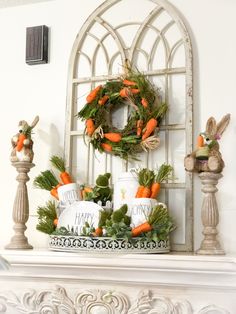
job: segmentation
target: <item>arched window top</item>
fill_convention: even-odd
[[[169,111],[160,130],[161,146],[158,150],[141,156],[140,166],[147,166],[153,168],[164,162],[173,164],[177,180],[173,183],[167,183],[162,197],[165,202],[172,206],[174,213],[180,205],[184,208],[182,214],[180,231],[176,232],[176,249],[191,250],[192,246],[192,230],[191,226],[192,206],[192,176],[186,173],[183,166],[184,156],[192,150],[192,55],[190,38],[185,26],[173,6],[166,1],[162,0],[109,0],[100,5],[88,18],[77,35],[72,50],[69,63],[65,143],[65,156],[67,167],[79,181],[93,183],[98,174],[107,171],[112,172],[115,181],[120,172],[137,165],[131,162],[125,163],[117,157],[113,157],[93,151],[92,147],[85,145],[83,140],[84,124],[76,118],[77,112],[84,106],[86,95],[95,85],[104,83],[109,79],[118,77],[123,73],[126,60],[145,74],[156,85],[160,88],[162,96],[169,107]],[[127,120],[127,111],[117,113],[121,123]],[[188,216],[191,222],[186,224]]]

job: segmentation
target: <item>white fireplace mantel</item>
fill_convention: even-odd
[[[10,269],[0,272],[0,313],[44,313],[46,305],[49,313],[80,313],[103,314],[112,313],[119,314],[158,313],[217,314],[236,313],[236,256],[201,256],[182,254],[139,255],[135,254],[126,255],[102,254],[84,254],[57,252],[53,252],[45,250],[31,250],[27,251],[1,250],[0,255],[10,263]]]

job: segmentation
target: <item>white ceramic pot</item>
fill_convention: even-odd
[[[63,202],[64,203],[72,203],[75,201],[76,201],[80,200],[77,192],[78,188],[76,183],[69,183],[71,184],[66,184],[61,186],[57,189],[58,193],[59,201]]]
[[[135,227],[145,222],[153,207],[157,205],[161,204],[166,207],[166,205],[162,203],[157,202],[157,200],[149,198],[133,198],[131,201],[129,206],[128,207],[128,213],[131,217],[131,225]]]
[[[139,185],[138,183],[138,179],[136,174],[132,172],[125,172],[121,173],[117,181],[115,182],[114,187],[113,204],[114,204],[113,208],[115,210],[119,208],[124,204],[126,204],[129,206],[130,201],[135,197]]]
[[[67,228],[69,231],[73,231],[72,230],[80,235],[84,226],[86,222],[91,226],[95,228],[97,228],[99,220],[99,214],[101,210],[104,210],[100,206],[93,202],[87,201],[77,201],[72,204],[67,206],[66,208],[61,214],[58,220],[58,224],[57,226],[58,228],[63,227]]]

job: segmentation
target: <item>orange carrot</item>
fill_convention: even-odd
[[[64,184],[68,184],[73,182],[71,178],[69,173],[65,171],[60,173],[60,177],[63,183]]]
[[[83,190],[87,193],[92,192],[92,188],[90,187],[84,187],[84,189]]]
[[[141,136],[143,124],[143,120],[138,120],[137,123],[136,127],[137,125],[137,136]]]
[[[141,91],[138,89],[130,89],[131,93],[133,94],[137,94]]]
[[[97,227],[95,230],[95,233],[94,231],[95,236],[98,236],[99,237],[103,235],[103,229],[101,227]]]
[[[64,184],[58,183],[55,187],[50,190],[50,194],[58,200],[59,200],[57,189]]]
[[[152,230],[153,228],[147,221],[143,223],[132,229],[132,236],[135,237],[139,236],[142,233],[148,232]]]
[[[17,143],[16,149],[18,152],[22,150],[24,142],[25,138],[26,140],[26,135],[23,133],[22,132],[19,136]]]
[[[127,86],[133,86],[137,85],[136,82],[125,79],[124,81],[123,79],[123,84]]]
[[[87,103],[91,103],[94,99],[95,100],[96,97],[98,93],[102,87],[102,85],[100,85],[98,86],[92,90],[86,98]]]
[[[94,121],[90,118],[86,120],[86,130],[88,135],[91,136],[92,136],[93,132],[94,134],[95,128]]]
[[[144,98],[141,99],[141,103],[145,109],[146,108],[148,107],[148,101]]]
[[[50,191],[50,194],[58,200],[59,200],[57,189],[55,186],[54,189],[53,187]]]
[[[58,218],[55,218],[53,222],[54,226],[57,226],[58,224]]]
[[[138,188],[137,193],[136,191],[136,196],[134,197],[138,198],[141,198],[142,196],[143,191],[145,187],[142,185],[141,184]]]
[[[103,105],[106,103],[109,98],[109,96],[108,95],[104,95],[100,100],[99,98],[98,104],[102,106]]]
[[[151,194],[151,190],[149,186],[145,186],[143,190],[142,195],[141,197],[144,198],[150,198]]]
[[[85,200],[86,196],[86,194],[92,192],[93,191],[92,188],[88,187],[84,187],[82,191],[81,192],[82,199]]]
[[[104,151],[111,152],[112,150],[112,146],[110,144],[106,143],[101,143],[101,145],[104,150]]]
[[[158,194],[159,194],[160,188],[160,183],[158,182],[154,182],[151,186],[151,194],[150,198],[156,199]]]
[[[120,133],[104,133],[104,137],[112,142],[117,143],[121,141],[122,137]]]
[[[125,98],[129,96],[129,89],[125,87],[126,88],[121,89],[119,95],[121,96],[119,97]]]
[[[150,136],[151,134],[155,129],[157,125],[157,120],[153,118],[151,118],[147,123],[145,129],[145,131],[142,136],[142,140],[144,140]]]
[[[197,138],[197,147],[199,148],[204,146],[204,139],[202,135],[199,135]]]

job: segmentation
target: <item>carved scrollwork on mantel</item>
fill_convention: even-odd
[[[158,314],[231,314],[226,310],[213,305],[208,305],[200,310],[194,311],[189,301],[185,300],[172,300],[166,297],[157,295],[154,291],[146,290],[142,290],[133,304],[131,306],[128,296],[116,291],[94,289],[77,293],[73,301],[68,295],[66,290],[63,287],[57,286],[55,290],[49,290],[39,291],[31,290],[26,292],[20,297],[14,292],[0,294],[0,313],[13,314],[23,313],[24,314],[82,314],[149,314],[153,313]]]
[[[152,291],[148,290],[144,290],[139,293],[139,294],[137,299],[135,303],[133,304],[128,312],[128,314],[142,314],[140,313],[146,314],[151,313],[155,308],[155,313],[159,314],[163,313],[168,314],[191,314],[193,313],[191,305],[188,301],[184,300],[173,301],[166,297],[160,296],[156,296]]]

